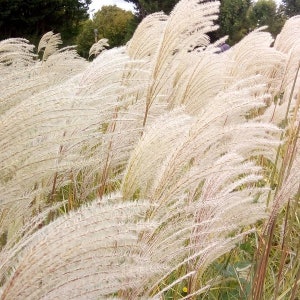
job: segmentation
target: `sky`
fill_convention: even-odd
[[[114,4],[123,9],[128,10],[132,10],[133,12],[133,5],[124,1],[125,0],[93,0],[89,10],[90,12],[90,14],[92,14],[100,9],[101,9],[102,6],[107,5],[114,5]],[[281,1],[282,0],[280,0],[275,0],[278,5]]]

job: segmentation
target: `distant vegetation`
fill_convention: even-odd
[[[84,20],[88,19],[88,8],[91,3],[91,0],[34,0],[27,1],[17,0],[2,0],[0,3],[0,39],[15,37],[23,37],[29,39],[37,44],[41,36],[45,33],[51,30],[55,32],[60,32],[66,44],[70,44],[74,43],[76,35],[80,32],[80,23]]]
[[[24,37],[37,44],[41,36],[49,30],[61,33],[65,45],[72,45],[77,44],[80,55],[88,58],[88,51],[95,39],[94,29],[98,30],[97,39],[104,37],[109,39],[110,47],[124,45],[131,37],[138,24],[149,14],[162,11],[168,15],[179,0],[164,0],[160,1],[146,0],[124,0],[133,4],[136,10],[136,15],[113,6],[106,6],[94,14],[93,18],[89,20],[88,10],[91,0],[71,0],[65,1],[57,0],[33,1],[1,1],[0,6],[0,39],[12,37]],[[234,45],[255,28],[266,25],[274,38],[279,33],[285,21],[289,18],[300,13],[300,0],[283,0],[281,5],[277,8],[274,0],[259,0],[254,2],[250,0],[221,0],[219,19],[214,21],[220,28],[209,35],[212,43],[223,36],[228,36],[227,44]],[[205,0],[201,2],[212,2]]]
[[[78,46],[78,53],[84,57],[88,57],[89,50],[93,44],[102,38],[108,38],[110,47],[114,47],[118,46],[123,45],[130,39],[132,34],[129,34],[130,25],[134,22],[134,15],[129,11],[125,11],[121,9],[116,6],[103,6],[101,10],[100,10],[94,14],[92,19],[87,20],[82,23],[81,31],[77,37],[76,42]]]

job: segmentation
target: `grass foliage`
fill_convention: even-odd
[[[239,299],[298,299],[300,280],[300,209],[299,205],[300,189],[300,95],[299,91],[300,17],[296,16],[287,21],[276,41],[262,28],[250,33],[240,42],[226,52],[219,53],[219,47],[227,37],[211,44],[207,34],[216,29],[214,22],[218,15],[219,1],[201,3],[197,0],[181,0],[168,16],[158,12],[144,19],[126,46],[103,51],[103,44],[94,46],[93,54],[98,56],[90,63],[80,58],[72,47],[59,49],[60,35],[49,32],[42,38],[37,53],[26,39],[0,40],[0,299]]]

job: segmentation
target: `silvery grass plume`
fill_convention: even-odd
[[[0,97],[0,113],[2,114],[7,110],[33,95],[46,90],[49,88],[62,83],[84,69],[87,63],[77,54],[73,47],[65,47],[59,50],[57,45],[62,43],[59,35],[56,35],[51,32],[44,35],[48,38],[42,38],[38,48],[38,53],[43,52],[43,58],[41,61],[37,59],[37,54],[34,53],[34,46],[30,45],[28,41],[24,39],[11,39],[0,41],[0,69],[2,75],[0,79],[1,96]],[[55,36],[55,39],[50,37]]]
[[[275,40],[274,48],[285,54],[283,74],[277,80],[278,86],[274,91],[273,98],[264,112],[257,117],[258,120],[271,122],[278,125],[283,129],[280,136],[281,145],[278,147],[276,157],[269,166],[270,174],[268,181],[271,188],[268,194],[267,202],[270,212],[270,216],[261,235],[256,257],[257,261],[253,278],[252,291],[252,298],[257,299],[262,298],[265,291],[265,287],[270,284],[268,281],[268,274],[277,274],[271,279],[271,285],[275,288],[272,291],[274,298],[284,295],[294,299],[299,291],[299,286],[297,282],[299,277],[299,268],[298,262],[299,243],[294,241],[299,237],[298,232],[298,215],[300,184],[299,139],[300,122],[299,121],[300,104],[299,91],[300,81],[299,70],[300,66],[299,55],[299,35],[300,37],[299,15],[287,21],[281,32]],[[280,244],[279,251],[275,250],[276,239]],[[283,263],[288,256],[291,263],[285,265]],[[279,256],[280,263],[274,263]],[[287,278],[290,278],[291,282],[296,281],[292,285]],[[290,233],[295,231],[295,237]],[[273,256],[274,249],[276,252]]]
[[[295,16],[286,22],[281,32],[277,37],[275,41],[274,48],[285,54],[284,71],[283,75],[280,80],[277,91],[276,99],[277,101],[269,107],[269,112],[264,115],[269,116],[269,121],[279,124],[288,117],[294,116],[295,118],[299,110],[299,99],[298,101],[300,86],[300,73],[299,75],[300,62],[299,58],[300,54],[300,20],[299,16]],[[286,111],[288,114],[286,117]]]
[[[196,47],[204,47],[209,45],[209,38],[207,33],[218,28],[213,24],[216,19],[219,6],[219,2],[217,1],[202,3],[202,1],[191,0],[189,1],[180,1],[174,8],[169,17],[161,13],[155,14],[145,19],[137,30],[129,44],[129,55],[134,58],[149,55],[150,60],[148,67],[151,71],[145,96],[146,100],[146,106],[144,114],[143,127],[146,124],[151,107],[158,102],[164,102],[168,95],[172,92],[173,84],[176,74],[172,69],[172,65],[176,68],[180,60],[179,54],[192,50]],[[149,48],[148,38],[142,38],[140,42],[139,40],[144,28],[149,28],[150,37],[156,29],[161,37],[152,39],[151,44],[151,48]]]
[[[55,85],[26,99],[1,115],[1,159],[2,163],[1,168],[1,203],[5,209],[2,210],[2,220],[3,224],[9,223],[17,228],[23,221],[20,217],[13,218],[17,224],[12,224],[11,220],[12,215],[21,216],[26,212],[29,216],[33,210],[40,210],[45,201],[49,203],[53,202],[57,195],[68,198],[64,193],[63,188],[73,185],[73,203],[78,199],[84,199],[92,194],[96,194],[100,184],[105,185],[100,175],[110,171],[109,185],[119,180],[118,175],[128,159],[134,140],[139,138],[140,132],[135,123],[126,130],[116,123],[126,124],[134,122],[137,117],[133,115],[121,115],[120,111],[131,103],[131,94],[126,92],[122,84],[122,75],[128,65],[128,58],[120,48],[105,54],[88,66],[85,71],[60,84]],[[135,79],[135,90],[139,87]],[[19,147],[14,146],[17,140]],[[118,143],[122,137],[123,143]]]
[[[10,254],[14,250],[16,256],[12,274],[3,289],[1,299],[103,299],[119,291],[133,288],[140,285],[146,276],[153,276],[161,266],[153,263],[146,252],[144,255],[143,243],[138,241],[139,234],[153,231],[154,224],[143,221],[143,217],[150,204],[144,201],[134,202],[120,202],[116,196],[92,204],[57,220],[34,234],[23,244],[21,249],[12,249],[2,259],[1,266],[2,272]],[[59,242],[64,242],[58,247]],[[148,265],[152,268],[144,267]]]
[[[148,129],[133,154],[124,177],[122,199],[103,200],[66,217],[62,217],[24,241],[9,249],[2,252],[3,270],[12,271],[7,264],[13,259],[15,269],[4,287],[2,298],[29,299],[51,298],[60,295],[65,298],[87,298],[112,296],[118,292],[120,297],[128,299],[159,297],[165,291],[172,287],[172,283],[159,292],[155,292],[156,286],[165,279],[167,275],[185,265],[189,265],[189,271],[181,280],[194,276],[191,290],[201,292],[201,287],[197,286],[196,279],[203,272],[204,268],[218,256],[228,251],[241,236],[229,237],[227,233],[236,229],[240,225],[250,223],[265,216],[263,208],[265,204],[259,201],[253,204],[253,197],[261,189],[253,189],[252,184],[261,178],[258,167],[233,151],[216,160],[212,157],[204,166],[193,145],[198,143],[197,138],[201,139],[201,125],[193,118],[175,112],[168,116],[164,116]],[[150,192],[143,192],[137,185],[137,190],[129,187],[129,178],[134,171],[134,167],[158,158],[151,150],[151,146],[162,150],[157,152],[161,168],[160,173],[141,186],[150,186]],[[277,128],[268,127],[268,133],[263,133],[267,128],[258,126],[249,135],[261,130],[262,136],[266,135],[272,139],[271,131]],[[149,151],[153,154],[146,154],[148,160],[136,158]],[[133,241],[127,235],[121,238],[124,229],[127,234],[131,233]],[[57,240],[64,244],[63,248],[56,246]],[[212,147],[205,150],[214,153],[216,148]],[[126,217],[124,223],[119,220],[124,213]],[[27,276],[32,273],[37,275],[28,280]],[[144,197],[148,199],[149,204],[141,202]],[[167,133],[169,138],[161,140],[162,136]],[[208,141],[204,148],[209,147],[213,141]],[[64,274],[65,283],[58,279]],[[249,188],[238,189],[243,185],[249,185]],[[205,149],[198,149],[200,157]],[[140,212],[136,211],[139,205],[143,208]],[[139,219],[142,228],[136,227]],[[228,128],[228,134],[235,129]],[[178,166],[182,168],[175,168],[174,160]],[[162,146],[157,148],[155,141]],[[113,269],[107,273],[108,266]],[[177,145],[173,146],[173,141],[177,141]],[[116,208],[114,202],[121,206]],[[140,173],[137,178],[143,179]],[[42,278],[47,278],[45,284]],[[44,269],[41,274],[39,268]],[[228,147],[224,146],[221,152]],[[172,148],[174,153],[169,153]],[[136,201],[125,201],[132,199]]]
[[[96,56],[104,50],[105,50],[106,47],[109,47],[108,39],[104,39],[106,38],[102,39],[101,39],[97,42],[93,44],[89,52],[89,56],[90,58],[93,54],[96,58]]]
[[[291,163],[285,171],[280,191],[268,202],[271,184],[264,178],[266,166],[261,161],[277,162],[278,145],[284,145],[285,128],[277,128],[278,122],[270,123],[269,112],[275,98],[290,89],[293,93],[288,118],[295,125],[299,120],[299,99],[295,96],[292,82],[298,82],[297,70],[292,63],[292,56],[281,49],[285,32],[297,27],[299,18],[293,18],[283,30],[276,47],[272,48],[270,35],[259,30],[252,33],[226,53],[216,54],[218,43],[210,44],[207,33],[215,28],[213,21],[217,18],[219,2],[202,3],[197,0],[181,0],[169,16],[159,13],[148,17],[141,23],[128,46],[101,52],[90,64],[79,58],[72,48],[58,50],[59,36],[49,32],[42,39],[39,48],[45,52],[39,61],[25,40],[9,40],[10,47],[0,53],[12,57],[8,64],[5,57],[0,67],[3,71],[0,122],[0,207],[1,241],[0,266],[2,299],[84,299],[107,298],[138,299],[164,298],[165,294],[185,284],[188,288],[188,297],[202,293],[209,288],[209,284],[202,282],[202,274],[213,261],[234,247],[249,231],[243,231],[242,227],[273,215],[295,194],[299,171],[299,142],[295,139],[289,155]],[[289,40],[290,48],[296,48],[297,40]],[[65,216],[57,216],[76,209]]]
[[[60,43],[61,45],[62,43],[62,42],[60,34],[55,34],[51,31],[45,34],[44,34],[39,43],[37,51],[38,51],[39,54],[42,50],[43,52],[42,61],[46,61],[49,56],[57,51],[58,51]]]
[[[266,85],[264,92],[269,93],[273,96],[277,93],[284,70],[284,66],[286,58],[284,54],[273,47],[270,47],[273,42],[273,40],[270,33],[262,31],[267,28],[262,27],[248,34],[247,36],[225,53],[228,57],[228,65],[226,66],[227,76],[227,83],[258,74],[263,75],[263,81]],[[247,55],[247,59],[245,59],[245,55]]]
[[[8,70],[3,67],[6,67],[12,64],[16,65],[21,63],[24,67],[27,64],[32,64],[35,57],[34,53],[33,55],[33,50],[34,46],[30,44],[29,43],[26,39],[20,38],[13,38],[15,39],[11,39],[3,40],[1,42],[1,46],[0,50],[1,58],[0,63],[1,61],[1,72],[5,72],[5,70],[8,74]]]

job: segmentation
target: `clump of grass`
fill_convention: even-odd
[[[59,49],[60,37],[50,32],[41,38],[41,59],[25,39],[13,39],[0,42],[0,88],[3,92],[0,99],[0,265],[1,299],[75,298],[172,299],[296,299],[299,292],[299,185],[300,179],[299,124],[299,17],[289,19],[273,46],[271,35],[259,28],[225,53],[219,53],[219,46],[226,38],[211,44],[207,34],[215,28],[219,1],[201,3],[197,0],[181,0],[169,16],[160,13],[149,16],[141,23],[131,41],[124,47],[102,51],[91,63],[79,58],[72,47]]]

